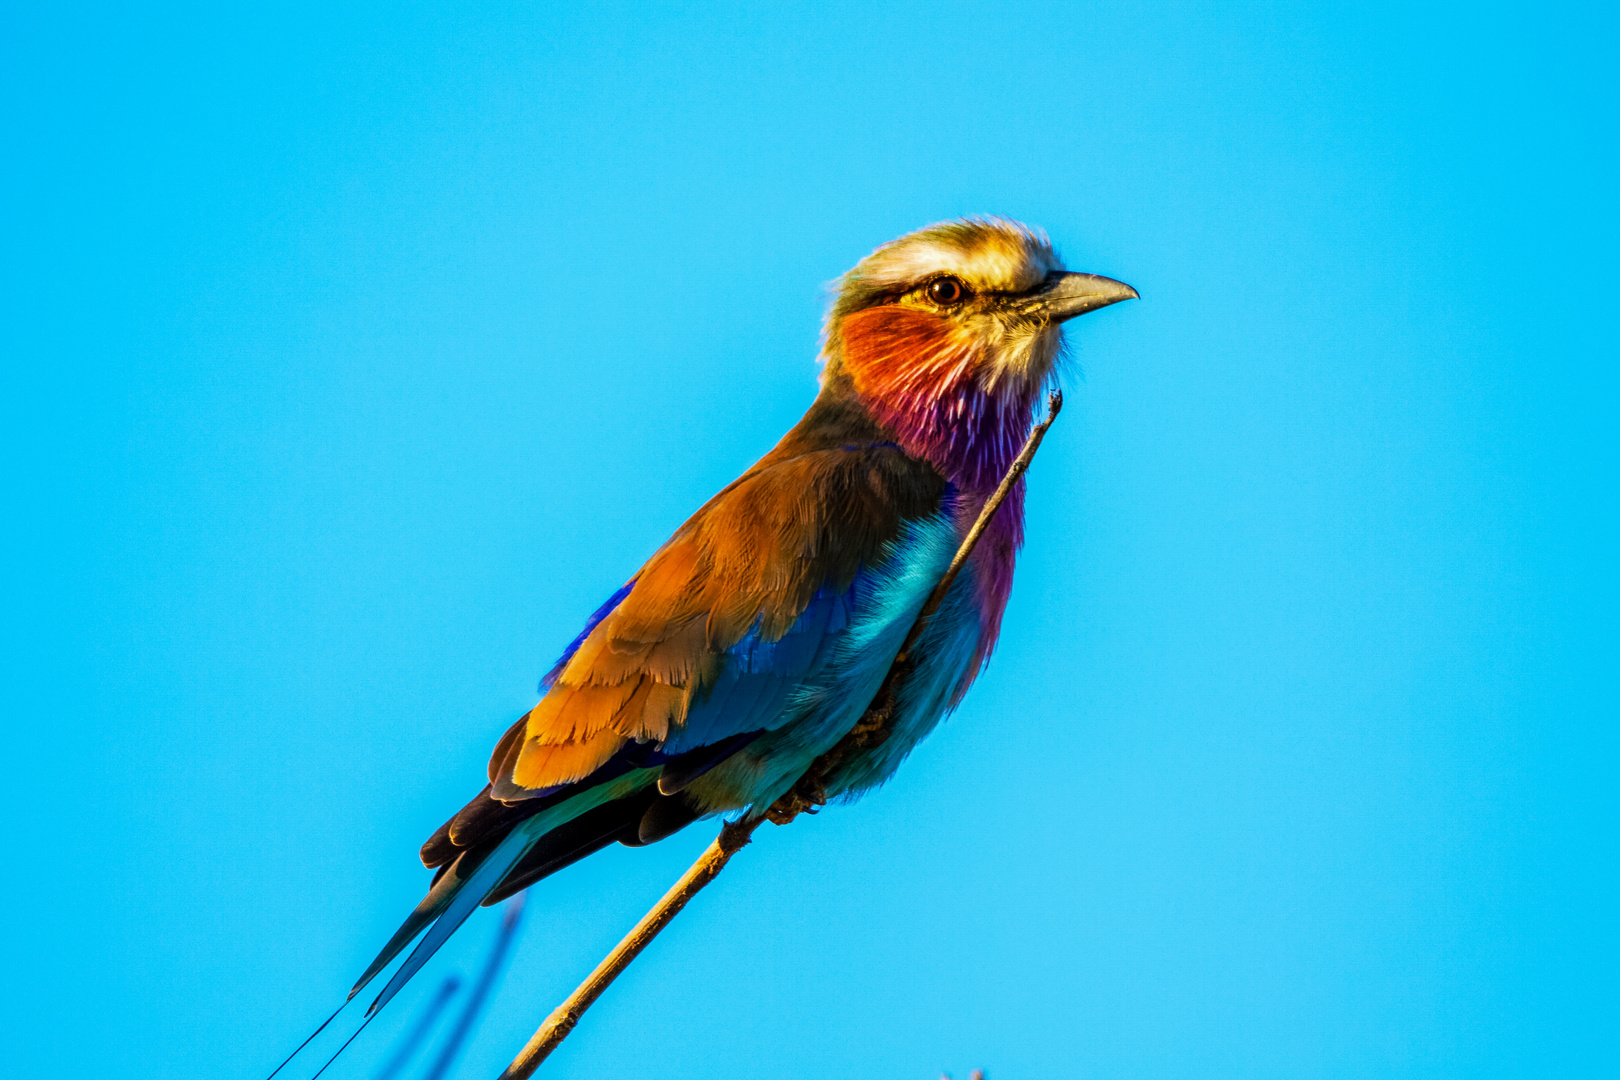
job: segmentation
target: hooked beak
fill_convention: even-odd
[[[1018,300],[1017,309],[1020,313],[1044,320],[1054,325],[1120,301],[1140,297],[1136,290],[1123,282],[1093,274],[1054,272],[1049,274],[1042,285]]]

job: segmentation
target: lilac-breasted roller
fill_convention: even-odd
[[[850,730],[875,696],[917,615],[1031,428],[1033,407],[1062,350],[1063,322],[1138,294],[1110,278],[1066,272],[1044,234],[1015,222],[987,217],[939,223],[879,247],[841,278],[824,326],[820,391],[807,413],[766,456],[706,503],[594,614],[543,680],[541,701],[499,738],[489,762],[487,786],[424,844],[420,857],[437,872],[430,891],[355,986],[351,999],[427,926],[427,934],[371,1007],[380,1008],[470,914],[615,841],[637,847],[668,836],[701,816],[729,811],[760,816]],[[828,797],[851,797],[881,782],[963,696],[994,647],[1022,536],[1023,483],[1020,479],[912,650],[885,742],[843,757],[823,782]]]

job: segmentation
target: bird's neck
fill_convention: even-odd
[[[903,308],[888,306],[853,312],[839,327],[836,353],[829,357],[828,373],[840,394],[850,397],[910,455],[930,462],[956,489],[950,508],[959,529],[965,535],[1017,455],[1031,428],[1035,389],[1006,386],[998,393],[985,389],[979,375],[985,359],[937,318]],[[1010,591],[1016,557],[1023,540],[1024,481],[1020,478],[993,517],[974,552],[971,564],[980,628],[976,654],[960,690],[964,689],[994,646]]]
[[[1006,472],[1031,428],[1035,388],[1005,386],[994,392],[983,387],[979,374],[983,367],[974,342],[956,339],[949,328],[930,315],[895,306],[863,310],[849,317],[842,328],[840,366],[858,403],[895,436],[895,440],[910,455],[928,461],[967,498],[988,496]]]

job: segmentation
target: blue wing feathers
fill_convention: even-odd
[[[792,692],[825,662],[848,623],[846,596],[841,592],[826,590],[817,593],[788,631],[775,641],[762,638],[759,624],[726,652],[722,670],[709,694],[692,702],[683,727],[663,745],[667,753],[686,751],[739,733],[776,727],[784,719]]]

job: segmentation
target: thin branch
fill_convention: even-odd
[[[572,1030],[584,1013],[599,996],[693,897],[716,876],[733,855],[747,843],[762,819],[724,824],[719,835],[685,874],[560,1006],[553,1011],[502,1075],[500,1080],[525,1080]]]
[[[994,515],[1027,468],[1062,406],[1062,393],[1054,390],[1049,396],[1047,417],[1032,429],[1026,443],[983,508],[918,615],[873,701],[850,732],[834,747],[815,760],[801,779],[762,816],[724,824],[718,836],[684,875],[540,1027],[498,1080],[526,1080],[575,1027],[583,1014],[653,939],[751,838],[754,831],[765,818],[783,825],[802,812],[813,812],[826,802],[824,779],[854,750],[877,746],[887,738],[898,689],[911,670],[910,651],[938,609]]]

